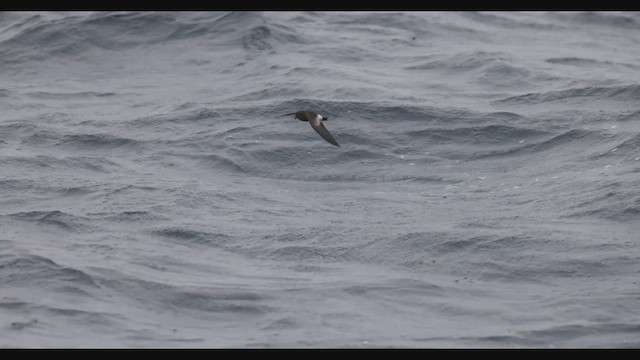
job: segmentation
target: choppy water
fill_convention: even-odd
[[[109,13],[8,13],[0,13],[0,346],[9,347],[640,347],[640,14],[624,12],[584,13],[367,12]],[[330,117],[326,125],[341,145],[340,149],[323,141],[307,123],[278,116],[308,107]]]

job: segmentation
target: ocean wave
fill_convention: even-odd
[[[504,142],[528,140],[549,134],[546,131],[502,125],[486,125],[488,126],[455,128],[433,128],[422,130],[410,131],[405,134],[409,137],[426,138],[432,143],[448,143],[452,142],[456,143],[479,144],[503,144]]]
[[[528,19],[516,18],[514,13],[508,13],[504,12],[500,13],[488,13],[473,11],[466,11],[461,13],[461,15],[474,21],[482,24],[486,26],[490,26],[516,30],[527,28],[534,29],[538,31],[543,30],[552,30],[566,29],[566,27],[559,24],[546,21],[546,17],[539,17],[532,19]]]
[[[595,100],[634,101],[640,96],[640,85],[632,84],[633,85],[608,87],[594,87],[576,88],[565,90],[544,92],[540,93],[533,93],[511,97],[495,101],[494,104],[517,105],[532,105],[571,100],[582,103]]]
[[[55,228],[62,231],[76,233],[80,233],[91,230],[91,228],[88,224],[88,219],[85,217],[75,215],[57,210],[43,211],[37,210],[39,211],[27,211],[9,214],[3,216],[16,220]]]
[[[4,30],[0,33],[0,52],[3,64],[15,66],[25,62],[88,57],[100,57],[103,52],[116,52],[134,49],[139,47],[160,45],[175,41],[203,38],[214,38],[220,34],[224,38],[226,32],[238,32],[238,26],[250,27],[255,21],[264,22],[258,13],[246,13],[240,12],[216,16],[212,14],[204,18],[196,13],[184,13],[179,16],[166,12],[96,12],[88,15],[62,14],[47,16],[39,15],[9,18]],[[266,42],[259,27],[247,34],[245,42],[247,46],[260,48]],[[69,32],[68,28],[81,28],[82,31]],[[236,42],[243,41],[239,38],[230,40]]]
[[[116,93],[110,92],[79,92],[61,93],[40,91],[38,92],[31,92],[26,94],[27,96],[32,97],[37,99],[48,100],[67,100],[76,99],[74,100],[92,98],[96,97],[100,98],[105,97],[111,97],[116,95]]]
[[[599,60],[586,58],[574,57],[559,57],[555,58],[549,58],[544,61],[555,64],[574,66],[591,68],[594,67],[603,67],[620,66],[625,67],[636,70],[640,68],[640,66],[629,63],[606,61]]]
[[[138,146],[142,143],[141,141],[109,134],[72,134],[70,135],[63,135],[57,145],[64,146],[69,146],[83,148],[96,148],[109,149],[125,147],[130,148],[134,148]]]
[[[152,281],[112,271],[101,272],[105,274],[109,273],[108,278],[100,281],[101,287],[109,289],[143,305],[148,309],[160,309],[165,312],[168,308],[173,312],[185,315],[191,313],[197,313],[199,317],[208,317],[238,315],[252,316],[263,315],[273,312],[273,308],[265,303],[270,297],[260,293],[226,287],[217,288],[213,286],[206,287],[184,286],[177,286],[157,281]]]
[[[203,168],[218,171],[229,171],[235,173],[245,173],[246,171],[244,168],[233,161],[225,157],[220,155],[211,154],[199,157],[199,162]]]
[[[200,244],[216,246],[227,243],[231,238],[231,236],[220,233],[216,233],[192,230],[184,227],[171,227],[153,231],[154,235],[169,239],[179,243],[182,243],[186,245],[191,244]]]
[[[158,220],[168,220],[169,218],[160,214],[155,213],[150,211],[134,210],[129,211],[115,212],[90,212],[86,213],[86,216],[93,219],[98,219],[112,221],[116,223],[137,223]]]
[[[247,292],[208,293],[201,291],[176,291],[166,297],[167,305],[172,308],[209,313],[219,313],[227,316],[231,314],[238,315],[253,316],[269,314],[273,311],[272,307],[261,303],[267,298],[263,295]]]
[[[141,147],[144,141],[106,133],[61,133],[56,129],[44,129],[42,125],[34,125],[29,123],[4,126],[9,128],[10,133],[15,133],[15,135],[21,135],[21,143],[39,148],[51,146],[64,147],[87,150],[91,149],[100,150],[124,148],[130,150]]]
[[[637,135],[625,136],[623,140],[617,140],[611,142],[603,152],[597,152],[589,155],[588,159],[592,160],[604,158],[615,158],[618,162],[625,160],[637,161],[640,157],[640,134],[635,134]]]
[[[121,169],[120,165],[104,157],[93,157],[89,156],[77,157],[57,157],[45,155],[31,155],[27,156],[7,156],[0,158],[0,164],[11,166],[19,170],[18,172],[28,169],[34,170],[47,168],[61,170],[65,169],[70,170],[87,170],[102,173],[109,173]]]
[[[10,36],[4,36],[0,41],[0,49],[5,49],[12,46],[27,49],[41,49],[39,57],[61,55],[70,56],[94,48],[106,50],[121,50],[145,44],[159,43],[189,36],[199,36],[207,32],[196,24],[183,23],[171,14],[162,12],[146,13],[97,12],[89,16],[63,15],[53,17],[37,15],[17,19],[9,27],[15,29]],[[78,27],[84,30],[70,34],[66,31],[70,27]]]
[[[567,21],[582,25],[595,26],[603,26],[613,28],[637,29],[640,21],[636,12],[583,12],[569,13],[559,12],[557,13],[551,13],[552,17],[557,18],[563,21]]]
[[[604,134],[599,131],[580,129],[571,129],[545,139],[503,148],[495,150],[491,150],[483,152],[477,152],[471,157],[474,159],[479,159],[528,154],[533,155],[550,151],[559,151],[559,147],[572,145],[579,148],[588,144],[600,143],[611,140],[612,135]]]
[[[598,218],[622,222],[637,221],[640,217],[640,196],[629,190],[634,188],[640,184],[636,181],[630,182],[614,182],[605,184],[599,187],[598,191],[585,192],[581,201],[568,207],[568,212],[566,216],[572,218]]]
[[[380,32],[389,33],[390,29],[406,30],[421,35],[428,34],[427,29],[436,25],[436,21],[430,21],[429,17],[420,16],[424,14],[413,14],[392,12],[390,13],[367,13],[358,15],[352,14],[338,14],[329,20],[331,24],[335,24],[351,30],[356,29],[362,29],[368,32],[375,32],[376,30]],[[372,26],[368,27],[363,28],[363,26]]]
[[[493,65],[499,65],[503,62],[508,62],[510,57],[506,53],[481,51],[476,51],[472,52],[463,52],[448,56],[438,60],[433,60],[412,65],[405,67],[405,69],[412,70],[434,70],[445,71],[457,74],[474,70]]]
[[[98,287],[93,277],[85,272],[74,268],[62,266],[48,258],[36,255],[12,255],[2,254],[0,257],[0,277],[5,284],[11,284],[14,286],[24,286],[30,284],[37,284],[37,286],[47,286],[51,284],[62,285],[64,290],[65,286]]]

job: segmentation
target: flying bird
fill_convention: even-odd
[[[323,124],[322,121],[328,120],[328,117],[324,117],[314,111],[310,110],[302,110],[294,113],[286,114],[281,116],[288,116],[295,115],[295,118],[304,121],[308,121],[312,127],[323,139],[332,144],[339,147],[340,146],[333,137]]]

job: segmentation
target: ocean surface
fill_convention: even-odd
[[[640,348],[640,13],[624,12],[273,12],[2,12],[0,20],[0,348]],[[331,146],[306,123],[281,115],[308,108],[330,118],[324,123],[341,146]]]

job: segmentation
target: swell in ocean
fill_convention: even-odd
[[[308,348],[637,347],[640,195],[640,107],[639,46],[640,16],[634,12],[389,12],[0,12],[0,283],[0,346],[7,348],[105,347]],[[306,123],[282,115],[307,108],[330,118],[324,123],[342,147],[329,145]]]

